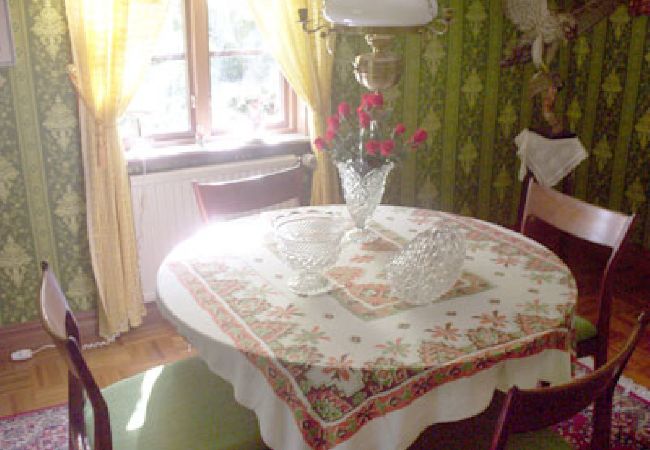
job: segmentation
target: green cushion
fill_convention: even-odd
[[[511,435],[507,442],[507,450],[569,450],[573,448],[567,441],[563,439],[560,435],[549,429],[545,429],[536,432],[515,434]]]
[[[231,385],[211,372],[204,362],[198,358],[194,357],[163,366],[158,366],[143,373],[116,383],[102,390],[109,409],[114,450],[142,449],[169,450],[187,449],[236,450],[266,449],[261,439],[255,414],[237,403]],[[92,409],[86,404],[86,421],[89,438],[92,438]]]
[[[413,448],[420,450],[482,450],[489,449],[496,426],[501,408],[503,398],[503,394],[497,394],[486,411],[474,417],[457,422],[437,424],[429,428],[420,437]],[[549,429],[545,429],[535,432],[510,435],[506,446],[507,450],[567,450],[572,449],[571,445],[558,434]]]
[[[455,423],[443,424],[443,427],[436,425],[430,432],[430,438],[425,445],[415,446],[419,449],[436,450],[484,450],[489,449],[496,424],[495,420],[490,427],[463,426],[454,430]],[[546,429],[535,432],[516,434],[511,434],[507,440],[506,450],[570,450],[574,448],[558,434],[550,429]]]
[[[578,315],[575,315],[575,320],[574,322],[576,331],[576,335],[577,343],[594,337],[597,335],[597,330],[595,326],[588,320]]]
[[[507,450],[572,450],[573,448],[570,444],[559,435],[548,429],[532,433],[514,434],[509,436],[506,447]],[[426,450],[485,450],[490,448],[493,429],[488,433],[479,434],[477,431],[462,434],[458,436],[446,436],[434,441],[432,445],[427,445]]]

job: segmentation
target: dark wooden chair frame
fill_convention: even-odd
[[[613,276],[630,236],[636,219],[635,215],[629,216],[590,204],[540,185],[531,179],[528,185],[525,205],[522,214],[521,233],[530,237],[529,225],[536,218],[557,229],[581,240],[597,244],[610,249],[611,253],[602,273],[597,301],[598,315],[596,325],[597,335],[593,338],[580,342],[577,349],[578,357],[594,356],[596,369],[607,362],[607,354],[613,285]]]
[[[92,407],[94,419],[94,448],[102,450],[112,450],[112,440],[108,407],[104,398],[81,353],[79,328],[66,299],[54,275],[49,269],[47,262],[42,262],[42,282],[39,294],[39,308],[41,319],[45,329],[51,337],[58,351],[63,355],[68,367],[69,411],[69,446],[71,450],[84,450],[89,448],[86,431],[84,413],[85,393]]]
[[[307,171],[304,165],[300,162],[292,167],[268,174],[224,182],[193,182],[193,188],[202,219],[206,222],[216,219],[250,211],[258,210],[296,198],[301,206],[309,203],[306,193],[306,179]]]
[[[615,387],[628,361],[650,320],[650,314],[646,311],[640,315],[633,331],[623,349],[618,355],[596,371],[569,383],[559,386],[525,390],[513,387],[508,392],[499,417],[490,450],[505,450],[509,433],[522,433],[539,430],[568,419],[582,410],[590,404],[595,402],[594,417],[594,428],[591,445],[592,450],[607,450],[610,446],[611,414],[611,404]],[[600,406],[609,405],[609,409],[598,408]]]

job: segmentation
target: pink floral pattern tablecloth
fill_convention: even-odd
[[[166,259],[159,273],[160,307],[193,342],[209,332],[191,334],[193,317],[185,317],[174,308],[179,301],[204,314],[202,327],[215,326],[214,340],[236,349],[272,392],[286,408],[302,441],[297,447],[282,441],[264,426],[265,417],[259,416],[264,438],[279,448],[342,448],[368,423],[397,411],[406,412],[412,403],[441,386],[492,369],[507,361],[531,357],[553,350],[567,356],[563,360],[569,368],[573,343],[572,320],[577,291],[570,271],[554,254],[533,242],[503,228],[474,219],[421,209],[380,206],[371,225],[378,239],[365,245],[346,243],[337,264],[326,272],[336,289],[325,295],[307,298],[294,295],[284,285],[290,272],[277,253],[269,224],[274,212],[215,226],[184,243]],[[384,271],[385,262],[418,232],[441,221],[459,227],[466,236],[468,247],[463,273],[451,292],[425,306],[415,306],[393,296]],[[341,207],[327,207],[332,210],[344,213]],[[210,365],[220,373],[218,361]]]

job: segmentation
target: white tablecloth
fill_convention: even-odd
[[[177,247],[165,260],[158,273],[159,307],[198,351],[213,371],[233,384],[237,401],[256,412],[264,441],[275,450],[319,448],[396,450],[406,448],[431,423],[459,420],[480,413],[489,403],[495,389],[507,390],[510,386],[533,387],[540,378],[555,383],[571,379],[572,320],[576,293],[574,278],[558,257],[532,241],[500,227],[469,218],[410,208],[379,206],[371,226],[380,239],[368,244],[347,243],[336,265],[326,272],[337,288],[330,293],[304,299],[291,293],[284,284],[291,271],[277,255],[267,216],[257,216],[211,226]],[[455,287],[443,298],[424,306],[414,306],[392,297],[382,269],[391,255],[420,231],[440,221],[456,225],[466,234],[468,249],[463,275]]]

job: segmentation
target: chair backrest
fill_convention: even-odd
[[[85,361],[81,352],[78,325],[56,278],[49,268],[47,262],[42,262],[42,280],[39,295],[39,309],[43,325],[67,363],[68,369],[69,409],[69,448],[75,450],[88,449],[88,444],[84,416],[84,392],[92,406],[94,418],[94,447],[103,450],[110,450],[112,446],[108,409],[104,398]]]
[[[540,185],[533,180],[529,184],[524,208],[521,232],[525,235],[528,228],[530,217],[536,217],[558,229],[586,241],[609,247],[615,250],[620,248],[634,220],[634,215],[629,216],[593,205]]]
[[[539,430],[570,418],[590,404],[613,391],[624,368],[650,319],[650,315],[647,311],[641,314],[633,331],[622,351],[605,365],[590,374],[564,385],[551,387],[523,390],[513,387],[509,391],[502,409],[492,441],[491,450],[501,450],[505,449],[509,433],[520,433]]]
[[[622,249],[629,238],[636,219],[635,215],[627,215],[605,209],[585,202],[541,185],[530,179],[522,218],[521,233],[528,236],[532,236],[532,219],[536,218],[563,232],[582,240],[597,244],[612,250],[602,273],[598,302],[598,321],[597,325],[598,333],[604,337],[605,343],[608,334],[611,297],[611,289],[614,270],[622,253]]]
[[[193,187],[198,206],[202,219],[206,222],[217,219],[230,218],[248,212],[256,211],[295,199],[295,206],[307,205],[305,182],[306,169],[302,164],[298,163],[297,165],[283,170],[264,175],[224,182],[206,183],[194,182]]]

